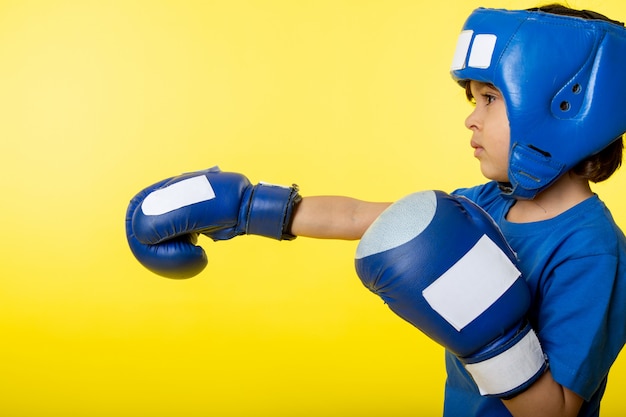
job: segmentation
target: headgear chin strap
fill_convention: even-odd
[[[492,84],[502,92],[506,105],[511,135],[508,174],[511,188],[503,187],[503,192],[517,198],[532,198],[581,161],[603,149],[626,131],[626,29],[610,22],[550,14],[538,11],[515,11],[479,8],[469,16],[460,35],[451,70],[453,78],[464,86],[469,79]]]

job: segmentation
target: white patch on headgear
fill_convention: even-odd
[[[453,59],[452,66],[452,70],[459,70],[465,68],[465,63],[467,55],[473,34],[473,30],[465,30],[460,33],[458,40],[456,48]]]
[[[479,34],[475,36],[472,44],[472,38],[475,33],[471,30],[463,30],[459,36],[451,68],[453,70],[460,70],[465,68],[466,58],[467,60],[467,66],[471,67],[484,69],[489,68],[497,40],[497,36],[493,34]],[[469,60],[467,58],[469,51]]]
[[[480,34],[475,37],[468,62],[468,67],[480,68],[484,69],[489,68],[495,47],[497,36],[492,34]]]

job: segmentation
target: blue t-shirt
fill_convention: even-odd
[[[531,324],[535,330],[550,364],[550,369],[556,381],[585,399],[579,416],[598,416],[600,403],[606,384],[608,372],[626,340],[626,239],[602,201],[595,195],[551,220],[528,223],[511,223],[504,218],[515,201],[503,197],[494,181],[474,188],[457,190],[453,194],[466,196],[487,211],[501,228],[509,243],[518,256],[520,268],[531,290],[532,302],[528,315]],[[448,374],[445,391],[444,417],[477,416],[511,416],[499,398],[481,397],[471,378],[455,356],[446,351],[446,369]]]

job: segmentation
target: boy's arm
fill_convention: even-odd
[[[355,240],[360,238],[373,221],[388,207],[391,203],[368,202],[348,197],[336,196],[316,196],[314,197],[304,197],[297,207],[291,224],[291,233],[296,236],[327,239]]]
[[[354,240],[359,239],[371,224],[390,204],[368,202],[348,197],[332,196],[304,197],[295,212],[291,229],[291,233],[297,236],[302,236],[318,238]],[[582,398],[570,390],[563,387],[554,380],[548,369],[530,388],[511,399],[502,401],[514,417],[537,417],[576,416],[582,404]]]
[[[553,378],[549,370],[545,374],[532,385],[529,389],[509,400],[503,400],[504,404],[514,417],[538,417],[547,416],[551,417],[560,416],[566,417],[571,416],[577,416],[583,401],[583,399],[572,391],[558,384]]]
[[[310,197],[303,200],[299,194],[297,186],[288,187],[264,183],[252,185],[246,177],[238,173],[224,172],[215,167],[200,171],[192,172],[165,179],[145,188],[132,198],[127,209],[125,223],[128,243],[137,260],[150,270],[162,276],[179,279],[192,277],[204,269],[207,263],[207,257],[203,249],[196,245],[198,235],[203,234],[214,240],[225,240],[244,234],[258,235],[280,240],[289,240],[298,235],[311,237],[333,239],[359,239],[372,222],[389,204],[385,203],[370,203],[346,197]]]

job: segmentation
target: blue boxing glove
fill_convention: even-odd
[[[526,314],[530,304],[530,293],[526,283],[516,265],[516,257],[495,223],[482,209],[464,197],[455,197],[439,191],[427,191],[410,195],[393,204],[376,219],[362,237],[357,249],[355,264],[358,275],[366,287],[381,297],[390,309],[458,357],[474,380],[482,395],[510,398],[522,392],[543,374],[548,365],[536,335],[526,320]]]
[[[126,217],[126,232],[129,245],[136,258],[148,269],[160,275],[171,278],[187,278],[198,274],[207,264],[206,254],[202,248],[196,245],[198,235],[203,234],[215,240],[226,240],[242,234],[254,234],[281,240],[290,240],[296,238],[289,233],[295,207],[301,199],[296,186],[287,187],[262,183],[254,185],[242,174],[222,172],[216,167],[201,171],[188,173],[161,181],[139,192],[130,202]]]

